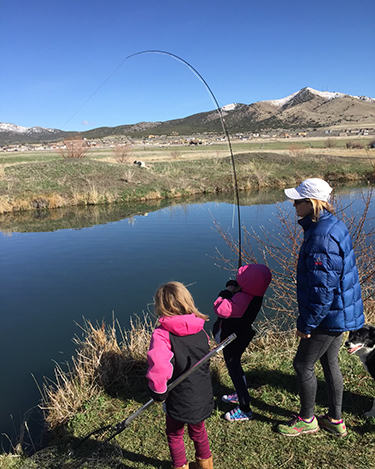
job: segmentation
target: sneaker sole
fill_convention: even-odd
[[[233,400],[227,400],[223,398],[222,397],[222,402],[230,404],[237,404],[238,406],[239,402],[237,399],[237,401]]]
[[[299,436],[303,435],[316,433],[319,431],[319,427],[317,427],[317,428],[305,431],[303,431],[299,433],[286,433],[278,431],[278,433],[279,435],[292,437]]]
[[[249,421],[253,420],[253,417],[249,418],[237,419],[227,419],[224,417],[225,420],[229,422],[234,422],[245,421]]]

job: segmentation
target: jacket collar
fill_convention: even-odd
[[[305,233],[311,226],[311,225],[315,223],[313,221],[309,215],[308,215],[303,218],[299,220],[298,221],[298,222],[302,227]],[[325,210],[324,209],[320,216],[319,221],[328,218],[332,214]]]

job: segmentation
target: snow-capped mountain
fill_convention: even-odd
[[[281,99],[260,101],[249,105],[243,104],[236,104],[224,106],[226,125],[232,130],[243,131],[254,130],[287,129],[299,128],[300,129],[339,126],[343,127],[357,125],[361,127],[375,127],[375,99],[365,96],[354,96],[339,92],[322,92],[306,86],[300,90]],[[215,118],[213,112],[205,118],[207,122],[213,122]]]
[[[69,135],[73,135],[73,132],[65,132],[57,129],[53,129],[40,127],[26,127],[20,126],[10,123],[4,123],[0,122],[0,143],[12,143],[25,142],[29,143],[43,141],[51,141],[63,138]]]
[[[53,134],[60,133],[61,131],[56,129],[52,129],[40,127],[25,127],[12,124],[8,123],[0,123],[0,132],[10,132],[20,134],[28,134],[26,135],[39,134],[49,132]]]
[[[222,107],[221,106],[221,110],[227,112],[235,110],[239,106],[241,105],[237,103],[233,103],[231,104],[226,105]]]
[[[319,91],[306,87],[281,99],[261,101],[249,105],[238,103],[229,104],[221,108],[229,132],[244,132],[277,129],[312,129],[335,126],[342,128],[346,126],[375,127],[375,99],[365,96],[354,96],[338,92]],[[157,135],[185,135],[204,132],[222,132],[222,128],[219,114],[216,109],[183,118],[164,122],[143,122],[138,124],[99,128],[80,133],[83,137],[92,138],[99,138],[111,135],[125,135],[137,137],[143,137],[151,133]],[[76,132],[65,132],[55,129],[47,129],[39,127],[23,127],[12,124],[0,123],[0,144],[7,144],[15,142],[34,142],[58,140],[76,134]]]
[[[355,96],[349,95],[339,92],[319,91],[309,87],[306,87],[284,98],[273,100],[261,101],[275,106],[279,108],[292,101],[299,94],[303,92],[307,92],[320,97],[326,100],[332,100],[338,98],[342,98],[346,96],[361,100],[363,101],[375,103],[375,99],[369,97],[363,96]]]

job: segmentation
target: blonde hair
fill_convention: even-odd
[[[155,311],[158,317],[193,314],[201,319],[208,320],[208,316],[199,312],[189,291],[182,283],[174,281],[161,285],[155,293],[154,302]]]
[[[334,207],[328,202],[323,201],[315,199],[307,199],[312,203],[313,211],[311,217],[314,222],[317,222],[323,210],[327,210],[329,213],[334,214]]]

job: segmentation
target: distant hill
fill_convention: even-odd
[[[72,136],[73,135],[77,134],[77,132],[66,132],[56,129],[52,129],[40,127],[24,127],[12,124],[0,122],[0,144],[24,143],[37,143],[45,141],[54,141]]]
[[[282,99],[257,102],[249,105],[245,104],[230,104],[221,108],[229,133],[265,131],[280,129],[311,129],[325,127],[343,127],[356,125],[360,127],[375,127],[375,99],[364,96],[353,96],[337,92],[321,92],[307,87]],[[131,125],[123,125],[115,127],[102,127],[80,133],[85,138],[102,138],[107,136],[122,135],[133,137],[144,137],[150,134],[159,135],[189,135],[207,132],[222,132],[222,126],[217,110],[212,110],[183,118],[161,122],[143,122]],[[44,129],[39,127],[25,128],[9,124],[0,124],[0,143],[49,141],[63,138],[74,133],[51,129]]]

